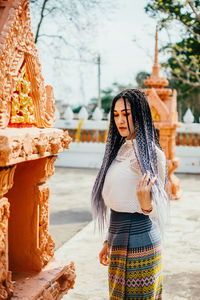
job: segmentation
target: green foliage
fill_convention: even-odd
[[[175,31],[177,24],[181,25],[181,31],[179,25],[180,35],[180,41],[174,44],[169,43],[162,48],[161,51],[166,51],[169,55],[168,59],[162,66],[168,74],[168,78],[170,83],[170,87],[176,89],[178,93],[178,106],[181,107],[182,113],[184,114],[187,108],[191,108],[195,117],[195,121],[197,122],[200,115],[200,100],[199,102],[200,94],[200,48],[199,44],[200,38],[200,18],[199,11],[200,1],[166,0],[149,0],[144,10],[151,16],[158,19],[159,29],[164,29],[169,30],[171,25]]]
[[[72,108],[73,113],[79,113],[80,109],[81,111],[82,105],[79,105],[79,106],[73,109]]]
[[[170,68],[172,76],[183,82],[195,87],[200,87],[200,74],[199,70],[200,66],[200,53],[199,49],[200,33],[200,16],[198,16],[200,3],[199,1],[165,0],[150,0],[146,7],[145,6],[145,11],[153,17],[157,17],[159,21],[159,25],[160,29],[167,28],[171,25],[175,25],[178,21],[182,26],[181,33],[180,37],[183,39],[175,44],[169,43],[161,50],[167,50],[171,56],[166,63],[166,67]]]
[[[136,76],[137,87],[140,88],[145,88],[145,86],[143,82],[144,80],[145,79],[150,76],[150,74],[144,71],[140,71]]]
[[[123,90],[127,88],[132,87],[132,85],[131,84],[125,85],[120,84],[116,82],[114,82],[110,87],[101,91],[101,106],[105,113],[108,113],[110,110],[111,104],[114,97]],[[97,104],[97,98],[92,98],[90,101],[91,105],[92,104],[96,103],[95,107],[93,108],[93,112],[95,108],[96,108]]]
[[[193,13],[193,9],[197,11],[197,13],[200,5],[199,0],[194,1],[172,0],[150,0],[146,7],[145,6],[145,11],[151,15],[153,17],[158,17],[159,14],[160,16],[160,23],[161,27],[165,27],[171,22],[174,20],[179,20],[187,29],[188,33],[192,33],[194,36],[194,32],[195,33],[199,34],[199,21],[195,14]]]
[[[199,122],[200,110],[200,97],[199,88],[195,88],[189,85],[183,83],[174,79],[169,79],[169,86],[172,90],[176,89],[177,93],[177,107],[179,115],[179,121],[183,121],[183,116],[188,108],[190,108],[191,109],[194,116],[194,122]]]

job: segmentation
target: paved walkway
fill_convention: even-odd
[[[177,201],[171,201],[171,224],[168,230],[163,249],[164,273],[164,291],[163,300],[179,300],[183,299],[200,300],[200,175],[190,175],[178,174],[183,192],[181,199]],[[98,234],[94,234],[94,230],[93,222],[88,223],[90,216],[90,207],[89,198],[83,200],[84,195],[89,197],[92,184],[97,172],[96,170],[72,169],[57,169],[55,178],[60,179],[68,175],[74,188],[74,181],[77,181],[77,177],[84,175],[80,184],[83,188],[83,194],[79,184],[75,192],[79,195],[77,199],[73,198],[75,207],[79,207],[79,218],[81,214],[81,207],[84,208],[81,220],[85,215],[85,222],[79,222],[79,230],[75,218],[73,227],[80,231],[75,234],[75,232],[62,237],[67,242],[61,242],[56,253],[56,258],[66,261],[74,261],[76,266],[77,277],[74,289],[69,292],[63,299],[83,300],[101,300],[108,299],[107,272],[107,268],[99,264],[98,258],[98,254],[102,246],[102,238]],[[57,212],[62,211],[64,203],[60,206],[57,202]],[[53,193],[58,189],[52,180],[52,185]],[[59,232],[59,224],[57,224],[57,229]],[[71,190],[71,196],[75,191]],[[81,200],[81,205],[77,203]],[[74,235],[71,239],[68,237]],[[56,229],[54,233],[56,236]]]

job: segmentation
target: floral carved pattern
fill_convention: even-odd
[[[9,203],[7,198],[1,198],[0,201],[0,299],[6,299],[13,294],[13,284],[11,280],[11,272],[8,271],[8,254],[7,244],[8,228],[9,208]]]
[[[31,86],[31,93],[35,109],[36,127],[53,127],[55,122],[55,115],[54,117],[55,105],[52,92],[45,88],[44,81],[41,70],[41,66],[38,59],[37,50],[34,43],[34,37],[31,31],[29,1],[27,0],[16,0],[11,2],[9,7],[0,2],[1,10],[4,10],[1,15],[6,19],[2,26],[0,26],[0,128],[5,128],[8,124],[10,118],[11,108],[11,98],[17,86],[19,71],[24,61],[26,63],[27,71]]]
[[[7,247],[8,231],[8,220],[10,213],[9,208],[9,204],[8,199],[4,197],[2,198],[3,195],[7,193],[9,189],[13,186],[13,179],[16,166],[11,166],[13,167],[1,168],[0,169],[0,299],[7,299],[13,292],[13,284],[11,280],[11,272],[8,271],[8,251]]]
[[[38,300],[54,300],[54,299],[58,300],[62,299],[63,295],[67,293],[69,289],[72,289],[74,285],[76,276],[75,271],[75,267],[74,262],[72,262],[67,266],[65,267],[62,273],[55,281],[51,282],[50,286],[47,287],[38,298]]]
[[[43,163],[43,169],[41,170],[40,177],[38,180],[38,184],[40,183],[44,183],[46,180],[47,179],[53,175],[54,173],[54,165],[55,161],[57,158],[57,157],[55,154],[54,156],[50,156],[46,158],[45,159]]]
[[[13,179],[15,170],[16,168],[16,164],[15,166],[3,168],[0,168],[0,197],[1,197],[8,192],[8,190],[12,187],[13,183]]]
[[[40,258],[42,261],[43,266],[47,264],[49,261],[54,255],[53,248],[54,250],[55,244],[51,237],[49,233],[49,186],[47,183],[43,183],[41,184],[36,185],[35,189],[39,204],[39,225],[38,223],[39,229],[39,242]]]
[[[48,128],[42,129],[34,127],[36,128],[22,128],[17,132],[15,128],[7,128],[3,130],[0,129],[0,166],[15,164],[24,161],[50,156],[62,151],[66,148],[70,148],[68,146],[72,139],[69,135],[67,131],[63,132],[63,130],[52,128]]]
[[[50,156],[52,157],[48,157],[48,160],[45,167],[46,177],[47,178],[48,178],[53,175],[55,170],[54,168],[54,164],[57,157],[58,156]]]

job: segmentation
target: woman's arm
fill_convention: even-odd
[[[107,255],[108,249],[108,232],[110,221],[110,210],[109,208],[106,220],[106,232],[104,240],[103,247],[100,252],[99,255],[99,259],[101,264],[105,266],[108,266],[108,253]]]
[[[153,185],[156,179],[156,177],[152,177],[154,178],[150,179],[150,173],[148,170],[147,173],[143,174],[142,178],[140,178],[136,187],[136,192],[140,206],[142,210],[142,211],[147,212],[147,213],[152,211],[152,198],[150,193],[152,185]]]
[[[108,266],[108,242],[106,241],[104,241],[103,247],[99,254],[99,259],[101,264],[105,266]]]
[[[104,242],[108,240],[108,232],[110,221],[110,209],[108,209],[108,211],[106,221],[106,234],[105,235]]]
[[[157,159],[158,167],[158,179],[162,187],[164,188],[165,180],[165,173],[166,163],[166,159],[165,155],[161,149],[156,146]],[[151,198],[150,202],[148,202],[147,200],[147,207],[149,203],[149,206],[151,202],[151,206],[148,208],[150,209],[143,209],[143,206],[141,206],[141,207],[143,214],[151,216],[156,216],[156,210],[154,202],[153,202]],[[142,202],[141,205],[143,205]]]

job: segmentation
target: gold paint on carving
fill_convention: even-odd
[[[160,121],[160,117],[156,109],[154,109],[156,108],[152,106],[151,108],[151,112],[152,116],[154,122],[159,122]]]
[[[30,95],[31,89],[31,84],[29,80],[27,71],[26,67],[26,63],[25,63],[22,68],[19,74],[16,86],[16,90],[13,95],[12,97],[12,101],[11,116],[10,123],[25,124],[35,124],[36,122],[34,114],[34,106],[33,101]]]
[[[24,58],[26,65],[30,82],[31,82],[31,95],[28,95],[32,98],[34,106],[34,120],[28,120],[28,122],[20,122],[14,124],[34,124],[38,127],[54,127],[55,121],[55,105],[52,88],[46,87],[48,89],[45,89],[44,80],[42,76],[41,67],[34,41],[34,37],[31,31],[29,0],[24,1],[20,0],[16,9],[17,13],[11,9],[11,19],[15,20],[3,27],[2,44],[0,59],[0,100],[1,104],[0,113],[0,128],[5,128],[9,123],[13,125],[15,121],[11,121],[11,109],[10,100],[13,95],[13,83],[16,79],[16,71],[18,70],[18,66],[22,64]]]

